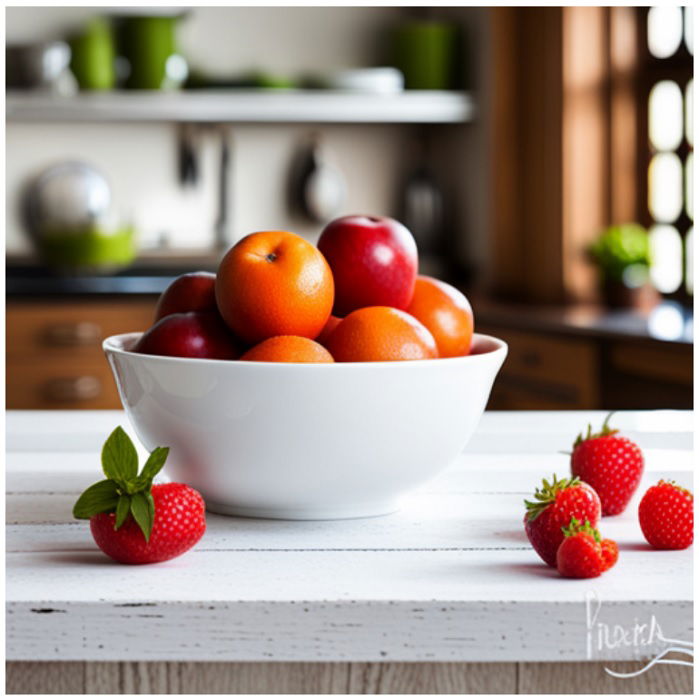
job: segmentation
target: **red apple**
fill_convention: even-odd
[[[214,294],[216,275],[214,273],[201,271],[184,274],[174,279],[161,295],[156,306],[155,322],[171,314],[198,311],[216,310],[215,292]]]
[[[335,280],[335,302],[333,314],[344,317],[356,309],[369,306],[388,306],[404,310],[411,303],[417,274],[418,260],[417,247],[411,232],[398,221],[388,217],[356,215],[338,218],[327,225],[320,236],[318,247],[330,265]]]
[[[179,357],[234,360],[241,355],[234,337],[217,312],[205,311],[170,314],[163,318],[144,333],[134,347],[133,352],[146,354]]]

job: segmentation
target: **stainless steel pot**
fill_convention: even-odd
[[[6,47],[6,86],[11,89],[19,89],[54,88],[61,77],[67,70],[70,60],[70,48],[65,42],[56,41],[43,43],[10,45]]]

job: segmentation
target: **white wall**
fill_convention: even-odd
[[[119,211],[136,225],[144,245],[153,245],[164,232],[174,245],[204,246],[211,242],[216,211],[217,140],[211,136],[203,140],[203,181],[196,191],[180,189],[176,177],[176,130],[172,125],[120,125],[7,124],[7,154],[6,175],[8,252],[21,252],[30,248],[17,211],[20,193],[26,180],[50,164],[65,159],[84,159],[108,176]],[[257,67],[291,76],[311,70],[373,64],[380,60],[383,34],[400,12],[394,8],[197,8],[181,23],[180,36],[182,50],[193,65],[220,75]],[[293,126],[249,126],[232,129],[233,165],[230,192],[231,233],[233,238],[264,227],[291,228],[312,238],[318,227],[293,217],[287,206],[286,191],[291,158],[312,128]],[[404,128],[376,127],[323,127],[330,153],[348,181],[348,197],[344,211],[393,212],[399,175],[396,167],[406,134]],[[102,11],[94,8],[14,8],[6,9],[7,43],[56,38],[81,26],[87,18]]]
[[[204,246],[212,241],[216,207],[217,154],[215,141],[205,138],[203,180],[196,192],[181,190],[176,177],[176,133],[174,125],[6,124],[7,252],[22,252],[30,249],[18,215],[18,197],[24,182],[41,169],[61,159],[81,158],[95,165],[109,178],[119,210],[137,226],[143,245],[154,245],[163,232],[175,246]],[[258,67],[291,77],[314,70],[380,64],[385,60],[387,31],[401,18],[404,8],[371,7],[295,8],[194,8],[179,30],[181,45],[192,66],[223,75]],[[314,126],[235,126],[232,130],[233,166],[230,189],[231,238],[264,228],[288,228],[314,239],[319,228],[293,216],[287,206],[286,190],[291,160]],[[395,215],[400,185],[405,179],[413,127],[385,126],[320,126],[335,165],[344,173],[348,184],[348,198],[343,213],[360,212]],[[483,158],[479,132],[473,125],[454,141],[454,126],[446,142],[454,145],[437,164],[462,188],[454,193],[459,201],[459,232],[465,235],[457,247],[469,256],[476,252],[484,233]],[[79,7],[15,7],[6,9],[7,43],[61,37],[103,9]],[[453,9],[449,12],[478,33],[482,23],[482,10]],[[463,182],[474,186],[473,192],[464,191]]]
[[[67,159],[83,160],[93,165],[106,175],[112,187],[113,199],[125,219],[134,223],[144,246],[153,246],[163,232],[173,245],[201,247],[211,244],[217,208],[218,141],[209,136],[203,147],[203,180],[195,190],[184,190],[176,183],[176,129],[172,125],[10,124],[6,132],[7,247],[10,254],[29,250],[29,243],[22,229],[18,206],[20,193],[27,179],[49,165]],[[288,174],[297,146],[305,142],[311,126],[242,126],[231,129],[232,162],[229,192],[230,233],[233,240],[251,231],[269,228],[288,228],[312,239],[319,234],[318,227],[292,214],[287,207]],[[379,214],[392,214],[401,172],[400,164],[405,131],[391,126],[341,127],[323,127],[326,143],[334,164],[340,168],[348,184],[348,194],[343,213],[368,212]]]
[[[195,66],[217,73],[223,73],[263,66],[271,70],[292,74],[323,67],[328,69],[358,65],[373,65],[385,59],[386,33],[403,14],[400,7],[196,7],[182,20],[178,34],[182,51]],[[107,12],[109,8],[73,7],[7,7],[6,12],[6,34],[8,43],[52,39],[78,29],[89,17]]]

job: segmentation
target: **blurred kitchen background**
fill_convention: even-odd
[[[6,11],[6,92],[7,408],[119,408],[119,400],[100,346],[105,335],[148,328],[157,295],[178,273],[215,268],[225,249],[250,231],[273,228],[292,230],[315,241],[326,221],[348,212],[392,215],[411,227],[420,248],[422,269],[464,289],[474,305],[477,331],[498,335],[510,343],[510,355],[494,388],[490,409],[688,408],[692,406],[693,267],[693,27],[691,9],[614,7],[463,8],[343,7],[94,8],[90,7],[7,7]]]

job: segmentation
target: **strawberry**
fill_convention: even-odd
[[[614,540],[608,539],[603,539],[600,544],[602,551],[602,556],[604,561],[603,570],[606,570],[612,567],[617,562],[619,554],[618,545]]]
[[[591,526],[588,520],[582,526],[576,518],[572,518],[568,527],[563,529],[564,538],[557,552],[557,566],[559,573],[563,576],[571,578],[592,578],[597,577],[615,564],[618,558],[618,548],[616,542],[608,539],[602,540],[599,531]]]
[[[642,452],[634,442],[617,434],[618,430],[610,428],[609,423],[610,413],[607,417],[599,433],[593,433],[590,424],[584,437],[582,433],[576,439],[571,456],[571,472],[594,488],[600,497],[603,515],[617,515],[624,511],[640,482],[642,476],[644,463]]]
[[[556,566],[556,554],[564,536],[562,530],[574,517],[582,521],[589,521],[594,527],[598,523],[601,513],[600,499],[592,488],[577,478],[557,480],[555,473],[551,484],[544,478],[543,488],[535,490],[534,501],[525,500],[526,512],[524,518],[525,530],[534,549],[549,566]]]
[[[200,493],[185,484],[175,483],[152,485],[152,480],[163,467],[170,449],[158,447],[151,453],[142,470],[138,474],[138,457],[135,447],[122,428],[118,426],[105,442],[101,456],[103,471],[107,478],[94,484],[84,491],[73,508],[73,517],[90,520],[91,531],[96,543],[104,553],[119,562],[129,564],[155,563],[179,556],[199,541],[205,530],[205,505]]]
[[[644,495],[639,505],[639,520],[644,536],[651,546],[657,549],[685,549],[693,544],[693,494],[671,481],[660,480],[656,485],[650,487]]]

